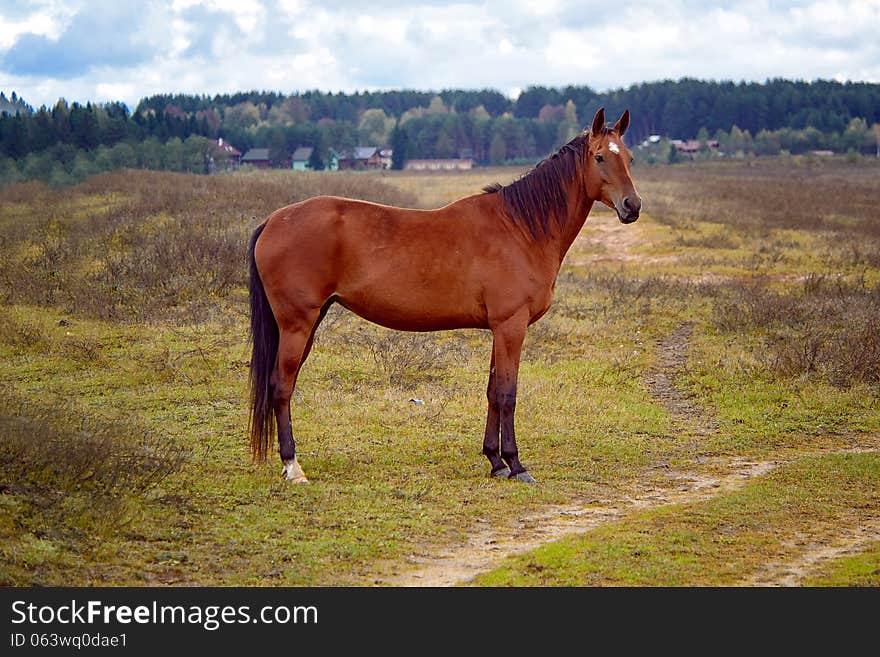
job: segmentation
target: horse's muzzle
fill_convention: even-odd
[[[637,196],[632,197],[625,197],[616,208],[619,220],[624,224],[629,224],[634,222],[640,217],[641,199]]]

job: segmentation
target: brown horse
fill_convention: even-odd
[[[265,460],[276,423],[284,476],[296,483],[308,482],[296,458],[290,415],[290,401],[298,374],[312,347],[315,331],[330,306],[335,302],[377,325],[405,331],[428,331],[463,328],[490,329],[494,335],[487,395],[489,405],[482,451],[491,463],[491,476],[534,482],[519,460],[513,425],[521,349],[528,326],[548,312],[562,260],[581,229],[595,200],[615,209],[621,223],[635,222],[642,203],[630,176],[631,155],[621,139],[629,124],[628,109],[611,129],[606,126],[604,109],[598,110],[591,127],[519,179],[506,186],[495,185],[436,210],[406,209],[335,197],[317,197],[279,209],[257,228],[250,243],[250,288],[253,352],[250,367],[251,401],[251,447],[256,460]]]

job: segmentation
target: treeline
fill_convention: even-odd
[[[213,96],[160,95],[142,100],[134,114],[149,110],[161,112],[170,104],[192,114],[218,108],[253,105],[265,120],[271,121],[269,114],[275,107],[279,118],[317,121],[327,119],[356,124],[367,109],[381,109],[389,117],[398,118],[408,111],[428,107],[437,96],[449,111],[461,115],[482,107],[491,118],[510,114],[513,118],[538,119],[548,107],[563,106],[571,99],[581,119],[587,121],[600,106],[605,106],[609,114],[619,113],[629,107],[634,118],[631,129],[638,140],[656,133],[682,139],[695,138],[701,127],[712,133],[719,129],[728,130],[735,125],[754,134],[761,130],[816,128],[822,132],[842,132],[853,118],[861,117],[871,124],[880,122],[880,84],[856,82],[770,80],[764,83],[744,83],[705,81],[685,78],[680,80],[643,83],[628,88],[599,93],[586,86],[568,86],[563,88],[531,87],[512,100],[493,90],[445,90],[438,93],[407,90],[337,94],[312,91],[286,96],[278,93],[250,92]]]
[[[139,142],[151,137],[165,141],[171,138],[185,139],[192,135],[214,137],[220,129],[220,123],[213,114],[203,113],[189,114],[171,106],[162,112],[137,112],[131,115],[125,103],[116,102],[103,104],[70,104],[61,99],[52,108],[42,107],[38,110],[8,112],[0,115],[0,154],[16,159],[60,145],[65,145],[90,151],[101,145],[111,146],[121,142]],[[209,123],[209,117],[215,120]]]
[[[253,147],[266,147],[280,159],[298,146],[316,147],[316,161],[325,160],[329,149],[344,151],[356,145],[393,146],[396,167],[409,158],[472,156],[480,164],[531,162],[550,153],[585,126],[601,105],[614,117],[627,107],[634,116],[628,140],[637,144],[652,134],[688,140],[702,135],[743,137],[743,152],[770,153],[785,150],[795,153],[817,148],[872,153],[871,129],[880,121],[880,84],[770,80],[763,84],[682,80],[641,84],[600,94],[586,86],[528,88],[514,101],[493,90],[445,90],[438,93],[407,90],[339,94],[311,91],[289,95],[257,91],[215,95],[157,95],[142,100],[132,113],[124,103],[82,104],[60,100],[53,106],[34,110],[13,94],[10,101],[0,93],[0,174],[6,177],[78,178],[81,171],[120,162],[135,166],[201,170],[194,155],[179,159],[178,151],[222,136],[243,152]],[[170,144],[168,156],[154,156]]]
[[[93,174],[124,168],[134,168],[195,173],[205,173],[207,169],[206,155],[213,141],[205,137],[193,135],[183,140],[175,136],[163,142],[154,136],[140,142],[119,142],[111,146],[100,145],[89,151],[69,144],[57,144],[43,151],[31,153],[19,160],[0,156],[0,185],[29,180],[41,180],[57,186],[78,182]]]
[[[801,129],[782,128],[777,130],[760,130],[753,136],[749,130],[741,130],[735,125],[728,131],[718,129],[712,136],[705,128],[699,131],[695,140],[699,145],[695,154],[682,154],[671,140],[663,139],[653,143],[639,144],[639,159],[651,164],[658,163],[674,163],[687,159],[705,160],[723,158],[742,158],[752,156],[787,155],[798,155],[806,153],[823,152],[847,153],[851,157],[857,157],[861,154],[874,154],[880,156],[880,125],[869,126],[863,118],[853,118],[842,132],[824,133],[813,127]]]
[[[10,98],[6,97],[5,92],[0,91],[0,113],[9,113],[13,114],[19,111],[29,112],[31,109],[28,105],[17,96],[16,92],[13,91]]]

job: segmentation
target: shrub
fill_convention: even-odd
[[[340,195],[399,205],[413,205],[414,199],[374,178],[345,173],[307,174],[266,173],[208,176],[140,171],[119,171],[95,176],[72,188],[57,192],[35,183],[8,185],[0,191],[0,214],[14,214],[18,220],[0,223],[0,242],[6,253],[17,254],[0,260],[0,297],[11,303],[61,305],[66,312],[105,319],[136,321],[163,318],[194,323],[222,313],[230,292],[247,284],[246,243],[254,227],[276,208],[320,194]]]
[[[770,290],[766,281],[730,288],[716,301],[712,320],[719,330],[731,333],[757,332],[763,337],[762,364],[770,371],[781,376],[815,376],[836,386],[845,387],[858,383],[880,384],[880,290],[880,286],[868,287],[862,279],[854,282],[820,275],[806,277],[801,290],[787,294]]]
[[[101,419],[84,415],[62,399],[42,397],[39,405],[21,400],[9,390],[2,390],[0,396],[0,483],[23,503],[25,512],[19,520],[38,535],[47,532],[81,534],[113,528],[125,515],[125,502],[129,497],[143,494],[179,468],[187,453],[169,439],[138,427],[129,419]]]

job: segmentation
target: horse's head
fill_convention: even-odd
[[[626,225],[638,219],[641,208],[641,199],[631,178],[630,168],[632,161],[632,155],[621,139],[629,125],[629,110],[625,111],[611,129],[606,126],[605,112],[603,107],[596,114],[588,135],[589,146],[585,166],[587,193],[591,199],[600,201],[607,206],[615,210],[620,221]]]

